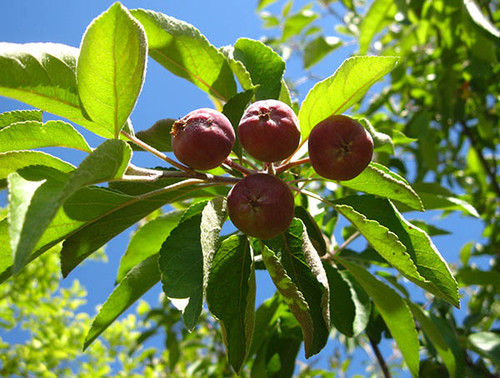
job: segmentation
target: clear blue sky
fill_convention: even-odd
[[[96,16],[108,8],[114,2],[102,0],[77,1],[59,0],[36,1],[32,0],[17,0],[0,2],[0,41],[20,43],[33,42],[58,42],[78,47],[86,27]],[[175,0],[154,0],[142,1],[126,0],[122,3],[129,8],[146,8],[162,12],[193,24],[217,47],[233,43],[241,37],[258,39],[269,32],[262,29],[260,20],[255,13],[256,0],[249,1],[227,0],[223,1]],[[178,118],[196,108],[213,106],[207,96],[193,85],[170,74],[149,58],[149,65],[145,84],[137,106],[131,117],[136,131],[147,128],[159,119],[167,117]],[[89,293],[88,302],[84,309],[93,314],[96,305],[104,302],[112,290],[120,256],[125,249],[129,230],[108,244],[109,263],[87,263],[77,268],[62,284],[68,287],[73,279],[79,279],[86,287]],[[457,213],[441,221],[437,212],[429,212],[425,215],[414,213],[410,217],[432,219],[438,227],[457,231],[454,235],[437,237],[433,240],[447,261],[457,263],[459,249],[465,242],[480,238],[480,223],[462,219]],[[329,76],[353,50],[342,49],[329,57],[314,70],[321,77]],[[258,283],[258,301],[268,298],[273,289],[265,274],[260,274],[262,282]],[[27,106],[0,96],[0,112],[23,108]],[[287,76],[297,79],[301,73],[301,63],[292,59],[287,70]],[[146,165],[158,165],[160,161],[137,154],[135,163]],[[159,285],[145,297],[155,303],[161,289]],[[80,129],[94,147],[100,143],[100,139]],[[65,155],[66,159],[77,164],[82,155]],[[313,83],[309,82],[300,87],[302,98]],[[334,34],[334,25],[324,24],[326,33]],[[0,205],[4,205],[6,197],[4,191],[0,196]],[[333,351],[334,345],[330,345],[324,352],[325,356]],[[295,8],[303,5],[307,1],[296,1]]]

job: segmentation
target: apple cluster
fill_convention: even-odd
[[[301,137],[298,119],[293,110],[285,103],[275,100],[263,100],[252,103],[245,111],[237,128],[238,139],[244,150],[253,158],[266,164],[267,171],[247,173],[230,191],[227,200],[229,216],[234,225],[240,230],[248,235],[262,239],[270,239],[284,232],[289,226],[294,216],[294,197],[287,183],[274,174],[275,170],[269,168],[289,159],[298,149]],[[322,177],[332,180],[351,180],[360,174],[371,161],[373,152],[373,141],[371,136],[359,122],[345,115],[332,115],[317,124],[312,130],[308,139],[308,148],[309,160],[315,172]],[[212,109],[204,108],[193,111],[174,123],[171,131],[173,152],[180,162],[196,170],[208,170],[218,167],[227,160],[235,142],[236,134],[228,118],[224,114]]]

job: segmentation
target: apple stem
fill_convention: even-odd
[[[272,175],[276,175],[277,172],[276,172],[275,168],[274,163],[265,162],[265,170],[266,170],[268,174]]]
[[[122,130],[120,133],[130,140],[132,142],[138,146],[167,162],[173,166],[186,172],[194,172],[192,169],[177,162],[143,141],[133,136]]]
[[[310,158],[308,157],[305,158],[290,162],[286,162],[276,168],[276,174],[279,174],[293,167],[304,164],[310,162]]]
[[[234,161],[228,157],[224,162],[226,164],[230,167],[235,169],[244,174],[244,175],[248,175],[256,173],[256,171],[244,167]]]

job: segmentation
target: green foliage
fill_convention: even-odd
[[[28,345],[10,345],[0,341],[0,371],[6,374],[109,375],[112,357],[121,360],[122,375],[151,374],[226,376],[236,372],[246,376],[291,376],[303,341],[306,359],[321,352],[332,336],[349,350],[370,343],[385,375],[388,369],[377,345],[385,338],[393,338],[405,365],[414,377],[446,370],[450,376],[489,374],[499,366],[498,310],[499,176],[496,153],[500,140],[498,129],[498,29],[489,2],[457,1],[373,1],[362,9],[358,3],[342,1],[346,13],[338,29],[347,35],[344,41],[324,34],[318,22],[337,11],[329,0],[313,3],[293,12],[293,2],[284,3],[279,14],[261,14],[268,27],[281,26],[279,39],[259,41],[240,37],[232,46],[214,47],[196,27],[158,12],[127,9],[117,2],[93,21],[85,32],[80,49],[58,44],[0,44],[0,95],[24,102],[41,110],[15,111],[0,114],[0,190],[8,189],[8,208],[0,214],[0,301],[4,328],[27,327],[33,333]],[[361,119],[375,141],[374,161],[355,179],[334,183],[316,176],[303,157],[303,149],[279,164],[262,164],[248,156],[237,141],[227,162],[211,172],[197,172],[174,161],[160,151],[171,152],[169,135],[174,119],[163,119],[134,136],[129,119],[141,91],[147,66],[147,54],[170,72],[195,84],[228,116],[235,130],[248,103],[263,99],[279,99],[293,106],[299,117],[303,146],[315,124],[332,115],[350,111]],[[287,231],[268,241],[225,230],[227,187],[256,170],[279,175],[296,194],[295,217]],[[54,249],[60,252],[61,269],[64,277],[121,232],[139,223],[122,258],[115,288],[90,325],[86,315],[72,316],[85,295],[79,286],[58,290]],[[443,218],[453,211],[484,220],[484,241],[464,245],[460,262],[449,267],[430,237],[448,232],[425,220],[407,221],[406,211],[439,210]],[[298,104],[294,81],[285,80],[290,48],[298,53],[308,74],[333,51],[355,41],[361,54],[377,52],[377,56],[350,56],[325,80],[319,80]],[[159,281],[166,297],[157,309],[141,303],[138,310],[145,318],[140,334],[136,318],[117,319]],[[255,310],[256,269],[268,270],[277,292]],[[76,166],[38,149],[55,146],[78,149],[89,154]],[[93,150],[74,126],[61,120],[42,122],[44,110],[108,139]],[[131,164],[134,150],[151,152],[171,166],[148,169]],[[164,330],[166,351],[141,350],[149,338]],[[469,314],[459,321],[451,306],[460,307],[459,287],[465,290]],[[414,300],[414,284],[424,290],[428,303],[425,308]],[[469,267],[480,254],[492,258],[489,268]],[[387,81],[366,99],[369,88],[386,76]],[[308,365],[302,374],[328,376]],[[351,250],[351,242],[361,236],[365,242]],[[259,1],[259,11],[276,1]],[[331,362],[340,371],[349,366]],[[81,346],[86,349],[85,358],[79,359]],[[340,214],[348,223],[337,222]]]

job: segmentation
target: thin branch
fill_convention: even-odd
[[[226,164],[230,167],[237,170],[245,175],[249,175],[252,174],[257,173],[257,172],[251,169],[246,168],[237,163],[228,157],[224,162]]]
[[[279,174],[293,167],[304,164],[308,163],[310,160],[309,156],[305,158],[294,161],[290,161],[283,164],[277,167],[276,168],[276,174]]]
[[[500,186],[498,182],[496,177],[496,173],[490,166],[488,162],[484,156],[480,147],[477,140],[476,135],[472,131],[467,125],[465,121],[461,121],[460,123],[465,134],[469,139],[472,147],[476,152],[481,163],[486,173],[489,177],[494,190],[499,198],[500,196]]]
[[[356,231],[347,239],[342,243],[342,245],[330,252],[322,256],[321,259],[328,260],[339,253],[343,250],[351,243],[357,238],[361,235],[360,231]]]
[[[370,337],[368,337],[371,346],[377,359],[382,371],[385,378],[391,378],[392,376],[387,365],[383,356],[380,351],[380,350],[374,340]]]
[[[167,162],[173,166],[184,171],[189,172],[193,172],[192,169],[181,164],[170,158],[161,152],[134,136],[133,136],[122,130],[121,134],[128,138],[129,140],[138,146]]]

